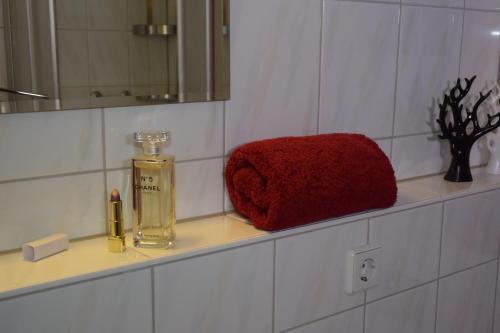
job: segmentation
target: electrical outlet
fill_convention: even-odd
[[[373,243],[368,245],[354,249],[348,252],[347,258],[346,275],[346,294],[352,294],[357,293],[377,286],[380,283],[382,255],[382,246],[378,243]]]

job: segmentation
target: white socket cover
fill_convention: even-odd
[[[378,243],[373,243],[349,251],[347,255],[346,266],[346,294],[353,294],[375,287],[379,284],[382,270],[381,266],[382,260],[382,246]]]

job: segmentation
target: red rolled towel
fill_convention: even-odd
[[[230,198],[236,211],[250,219],[256,228],[270,231],[293,227],[325,219],[377,208],[388,208],[396,202],[397,189],[394,171],[389,160],[375,142],[365,136],[357,134],[327,134],[307,137],[287,137],[248,143],[237,148],[231,155],[225,170],[226,183]]]

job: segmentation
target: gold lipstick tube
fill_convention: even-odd
[[[109,210],[108,233],[108,250],[111,252],[124,252],[126,248],[125,245],[125,233],[123,219],[123,214],[122,203],[121,199],[115,200],[112,199],[109,204]]]

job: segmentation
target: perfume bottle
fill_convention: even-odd
[[[175,198],[174,175],[174,156],[162,155],[162,147],[169,139],[169,132],[159,131],[135,132],[135,142],[142,144],[143,154],[132,158],[133,173],[132,177],[134,222],[133,224],[134,246],[148,248],[168,248],[173,245],[175,238]]]

